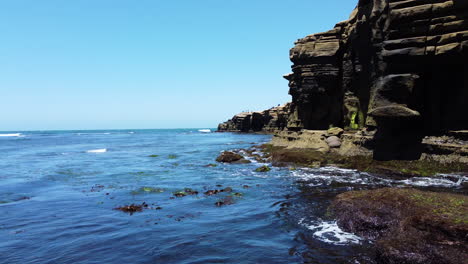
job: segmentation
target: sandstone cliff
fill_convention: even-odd
[[[226,123],[235,125],[221,125],[220,130],[254,131],[275,129],[292,131],[309,130],[324,130],[330,127],[341,127],[349,130],[368,129],[377,131],[373,137],[373,156],[378,159],[418,159],[421,154],[421,143],[424,136],[447,134],[451,131],[468,129],[468,34],[468,0],[360,0],[349,19],[339,23],[330,31],[311,35],[297,41],[290,52],[290,58],[293,63],[292,72],[284,77],[289,81],[289,92],[293,102],[283,109],[281,126],[264,122],[257,126],[254,119],[264,119],[264,112],[258,114],[250,113],[250,122],[240,116]],[[286,115],[283,111],[288,111],[287,120],[283,120]]]
[[[291,112],[290,103],[288,103],[282,106],[274,107],[264,111],[254,112],[244,112],[236,115],[231,119],[225,122],[218,125],[218,131],[243,132],[273,132],[285,129]]]

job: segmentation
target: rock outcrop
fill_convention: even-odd
[[[468,228],[468,196],[446,193],[425,192],[413,189],[397,188],[385,188],[383,189],[349,192],[338,195],[330,208],[337,218],[338,225],[346,230],[375,241],[377,263],[439,264],[443,263],[450,264],[466,263],[468,256],[468,247],[466,243]]]
[[[420,145],[423,135],[430,135],[468,128],[468,112],[464,104],[468,99],[468,18],[468,1],[462,0],[361,0],[348,20],[337,24],[334,29],[327,32],[308,36],[297,41],[290,53],[293,73],[285,76],[289,83],[293,106],[292,110],[299,119],[290,121],[292,129],[326,129],[331,126],[339,126],[352,129],[360,128],[364,126],[376,128],[374,157],[380,159],[417,159],[421,152]]]
[[[290,52],[290,58],[293,63],[292,72],[284,76],[289,82],[289,93],[292,97],[292,102],[283,108],[275,121],[272,114],[264,112],[240,114],[219,127],[222,131],[259,131],[286,130],[290,131],[313,130],[325,130],[331,127],[340,127],[349,130],[377,130],[373,139],[373,155],[375,159],[385,160],[400,159],[419,159],[422,151],[421,142],[425,136],[435,136],[468,129],[468,48],[468,0],[360,0],[348,20],[338,23],[332,30],[308,36],[297,41]]]
[[[264,111],[256,112],[243,112],[234,116],[233,118],[223,123],[219,124],[218,131],[241,132],[272,132],[285,129],[287,126],[288,119],[290,114],[290,103],[281,106],[275,107]]]

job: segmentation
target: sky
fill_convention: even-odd
[[[245,110],[262,110],[290,101],[287,82],[281,76],[290,72],[289,49],[293,47],[294,41],[307,35],[332,29],[335,24],[348,18],[357,0],[164,0],[20,0],[8,1],[1,1],[0,18],[0,131],[89,129],[164,128],[214,128],[220,123]]]

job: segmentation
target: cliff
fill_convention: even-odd
[[[468,129],[468,109],[465,105],[468,101],[468,0],[361,0],[348,20],[338,23],[332,30],[308,36],[297,41],[290,52],[293,72],[284,76],[289,82],[289,93],[292,97],[292,102],[281,109],[238,115],[226,123],[220,125],[219,131],[268,131],[277,130],[286,131],[325,130],[331,127],[341,127],[348,131],[365,129],[372,132],[372,152],[375,159],[420,159],[423,138],[427,136],[438,136]],[[267,111],[282,112],[276,118]]]
[[[264,111],[252,112],[243,112],[232,117],[233,118],[225,122],[218,125],[218,131],[233,132],[274,132],[280,130],[286,129],[291,110],[291,105],[292,104],[288,103],[282,106],[274,107]]]

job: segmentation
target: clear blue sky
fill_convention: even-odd
[[[358,0],[165,0],[12,0],[2,2],[0,12],[0,131],[29,130],[139,128],[215,127],[218,123],[243,110],[261,110],[290,101],[287,83],[281,76],[290,71],[289,51],[295,40],[310,34],[331,29],[337,22],[347,19]]]

